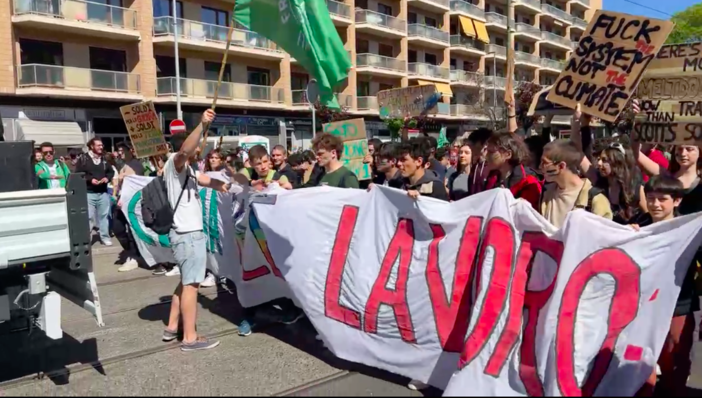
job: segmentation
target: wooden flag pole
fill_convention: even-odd
[[[214,96],[211,107],[213,111],[216,109],[217,100],[218,100],[219,91],[223,78],[226,67],[229,50],[231,43],[234,26],[234,22],[232,18],[229,26],[226,45],[221,64],[217,84],[215,88]],[[210,126],[208,123],[207,125],[203,126],[204,134],[200,149],[201,153],[205,148]]]

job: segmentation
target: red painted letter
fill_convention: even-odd
[[[607,370],[613,355],[614,346],[620,333],[636,317],[640,293],[639,288],[641,269],[625,252],[615,248],[607,248],[592,254],[579,264],[571,276],[565,288],[559,312],[556,341],[557,380],[562,396],[592,396]],[[588,282],[599,274],[608,274],[615,279],[615,289],[610,308],[608,329],[606,337],[596,357],[591,371],[581,390],[574,374],[574,336],[577,311],[581,296]]]
[[[505,305],[512,272],[512,259],[515,248],[515,242],[513,228],[506,220],[497,217],[489,220],[486,229],[484,241],[481,247],[478,265],[479,269],[483,268],[488,247],[492,249],[493,255],[492,273],[481,310],[479,314],[477,323],[467,338],[459,363],[459,367],[464,367],[477,357],[493,332]],[[480,292],[481,272],[476,272],[477,288],[476,292]]]
[[[434,236],[429,248],[426,276],[438,334],[442,347],[444,351],[460,353],[464,345],[464,339],[469,325],[471,304],[470,289],[466,289],[471,280],[475,257],[480,241],[480,235],[482,224],[482,217],[470,217],[466,222],[455,262],[454,276],[450,298],[446,292],[444,282],[439,264],[439,241],[446,235],[441,225],[430,225]]]
[[[235,241],[238,247],[239,251],[239,259],[242,270],[242,281],[250,281],[269,274],[270,272],[268,268],[264,264],[250,271],[244,269],[243,254],[243,250],[242,246],[239,241],[239,239],[235,238]]]
[[[359,210],[358,207],[348,205],[343,208],[339,222],[336,236],[330,260],[325,289],[325,316],[355,328],[360,329],[360,313],[352,310],[341,305],[339,301],[341,293],[341,286],[345,265]]]
[[[414,241],[413,221],[408,219],[400,219],[395,233],[390,243],[382,263],[379,275],[374,284],[365,309],[364,328],[366,333],[377,333],[378,316],[380,304],[385,304],[391,306],[394,312],[396,321],[402,338],[405,342],[413,343],[416,341],[406,296],[406,288]],[[399,255],[399,262],[395,290],[389,290],[387,286],[392,270]]]

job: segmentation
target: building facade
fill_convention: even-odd
[[[176,25],[179,38],[180,93],[187,127],[194,126],[200,113],[212,102],[234,1],[210,0],[178,0],[174,11],[171,0],[0,0],[0,85],[0,111],[6,132],[29,139],[47,136],[62,145],[77,145],[93,134],[104,138],[109,147],[127,136],[117,107],[142,100],[154,100],[165,128],[176,115],[176,87],[174,50]],[[486,119],[475,104],[499,104],[504,93],[506,62],[507,24],[513,24],[515,31],[515,80],[551,84],[556,79],[574,44],[584,32],[588,21],[602,0],[514,0],[515,21],[507,21],[507,3],[493,0],[475,0],[475,4],[462,0],[327,0],[330,15],[354,65],[344,86],[337,87],[339,102],[353,113],[368,119],[371,134],[382,136],[387,133],[378,122],[377,91],[417,84],[434,84],[445,96],[436,118],[453,130],[470,129]],[[313,133],[304,89],[311,78],[295,60],[264,37],[236,25],[216,109],[226,122],[213,125],[213,134],[269,136],[271,143],[286,143],[290,146],[306,146]]]

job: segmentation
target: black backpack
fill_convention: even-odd
[[[142,218],[145,226],[160,235],[167,235],[173,227],[174,215],[185,191],[190,177],[190,167],[186,165],[186,177],[179,196],[177,200],[175,208],[172,208],[168,198],[168,194],[165,182],[162,176],[156,177],[142,189],[141,210]]]

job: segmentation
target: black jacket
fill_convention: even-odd
[[[86,181],[87,189],[87,193],[106,193],[108,183],[110,183],[114,177],[114,169],[102,158],[98,164],[95,164],[88,153],[81,155],[76,165],[76,172],[82,172]],[[93,179],[99,181],[105,178],[107,179],[107,183],[105,183],[94,185],[92,182]]]
[[[448,201],[449,199],[444,183],[441,181],[432,173],[425,172],[423,177],[418,180],[414,185],[410,183],[409,179],[405,178],[402,189],[407,190],[415,190],[419,191],[420,195],[442,200]]]

